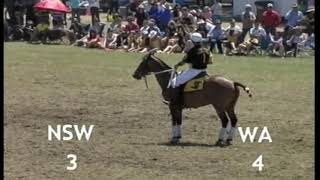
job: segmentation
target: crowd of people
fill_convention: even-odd
[[[73,31],[77,36],[73,45],[89,48],[99,48],[108,51],[147,52],[152,49],[158,49],[158,52],[167,53],[177,53],[186,52],[194,46],[190,40],[190,34],[194,32],[200,33],[203,38],[202,43],[213,52],[228,55],[247,55],[253,53],[257,53],[261,50],[277,56],[284,57],[290,54],[296,56],[300,48],[314,49],[314,9],[308,9],[305,14],[298,10],[297,4],[293,4],[291,9],[282,20],[278,12],[273,8],[273,4],[269,3],[266,10],[262,15],[261,19],[258,19],[253,11],[252,5],[247,4],[241,18],[241,22],[237,23],[234,18],[227,22],[223,17],[222,6],[219,0],[214,0],[212,6],[204,6],[203,8],[191,9],[186,6],[174,5],[164,0],[128,1],[128,16],[120,16],[118,8],[110,8],[109,14],[107,18],[111,23],[107,25],[103,23],[99,13],[99,0],[89,0],[89,7],[92,18],[91,27],[82,24],[79,8],[80,0],[70,0],[65,3],[71,8],[72,12],[70,31]],[[37,23],[35,26],[38,31],[49,28],[49,12],[39,12],[37,15]],[[55,28],[64,28],[66,24],[66,17],[61,13],[52,13],[53,20],[52,23]],[[223,27],[223,23],[228,23],[227,27]]]

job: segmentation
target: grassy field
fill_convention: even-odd
[[[41,180],[48,179],[52,180],[73,179],[89,180],[130,179],[172,179],[185,180],[192,179],[237,180],[272,180],[276,179],[287,180],[313,180],[314,169],[314,58],[284,59],[261,57],[227,57],[216,55],[214,64],[209,67],[209,74],[220,74],[249,86],[253,93],[253,98],[249,99],[243,91],[236,109],[241,127],[262,127],[267,126],[273,141],[272,143],[242,143],[238,134],[233,146],[225,148],[212,147],[218,136],[220,122],[211,106],[184,111],[182,146],[170,146],[166,145],[170,137],[171,125],[168,108],[160,101],[160,90],[153,76],[149,78],[149,90],[146,89],[143,81],[134,80],[131,75],[141,60],[142,54],[109,53],[99,50],[92,50],[63,46],[30,45],[23,43],[5,43],[4,48],[5,123],[5,177],[9,180],[24,179]],[[48,125],[59,124],[95,125],[90,141],[48,141]],[[77,154],[78,169],[74,171],[67,171],[65,167],[70,165],[66,154]],[[263,157],[264,169],[260,172],[250,166],[261,153]],[[180,59],[182,55],[159,55],[171,66]]]

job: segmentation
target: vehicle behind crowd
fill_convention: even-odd
[[[210,6],[203,4],[197,8],[192,8],[178,4],[170,3],[163,0],[152,0],[144,1],[140,0],[104,1],[93,0],[87,1],[76,0],[62,1],[71,11],[71,18],[67,19],[66,13],[55,11],[38,11],[30,5],[20,0],[16,0],[8,6],[4,24],[4,41],[20,41],[48,43],[59,41],[64,43],[66,39],[68,44],[82,47],[103,49],[107,51],[146,52],[156,48],[159,53],[185,53],[191,48],[190,33],[199,32],[203,36],[202,44],[212,52],[227,55],[268,55],[282,57],[312,54],[314,49],[314,8],[310,7],[303,14],[299,9],[297,4],[293,4],[283,18],[273,7],[272,3],[267,4],[263,13],[258,18],[253,4],[247,4],[243,7],[238,7],[245,10],[241,13],[241,22],[236,22],[234,18],[229,21],[225,20],[221,1],[215,0]],[[85,24],[81,18],[83,6],[91,16],[91,24]],[[107,14],[105,19],[99,10],[103,9]],[[69,19],[71,23],[67,23]]]

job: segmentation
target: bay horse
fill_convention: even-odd
[[[235,132],[238,119],[235,113],[235,106],[237,102],[240,93],[239,86],[247,93],[249,97],[253,97],[249,90],[249,88],[238,82],[234,82],[228,79],[221,76],[210,76],[204,80],[203,89],[198,91],[190,92],[183,92],[183,104],[181,109],[179,110],[180,116],[174,116],[174,113],[170,110],[172,118],[172,123],[173,129],[176,125],[181,126],[182,122],[182,110],[186,108],[196,108],[208,105],[212,105],[216,111],[218,116],[221,121],[222,125],[219,135],[219,138],[215,145],[222,147],[230,145],[234,137]],[[170,101],[170,88],[167,88],[172,75],[171,74],[172,68],[163,61],[154,55],[155,51],[151,51],[143,57],[141,62],[133,74],[133,78],[139,80],[147,75],[154,74],[162,90],[162,95],[165,101]],[[172,144],[177,144],[182,136],[180,131],[178,137],[174,132],[171,141]],[[230,120],[231,122],[231,126],[230,131],[227,130],[227,126]]]

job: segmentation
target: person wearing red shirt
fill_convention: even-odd
[[[124,31],[129,34],[131,31],[135,31],[135,32],[139,31],[139,26],[134,22],[134,18],[130,16],[127,18],[128,24],[125,26]]]
[[[273,11],[273,6],[270,2],[267,6],[269,8],[263,13],[262,20],[262,24],[265,30],[266,30],[267,36],[270,33],[274,35],[275,30],[277,26],[281,23],[281,18],[279,14],[279,13],[274,10]]]

